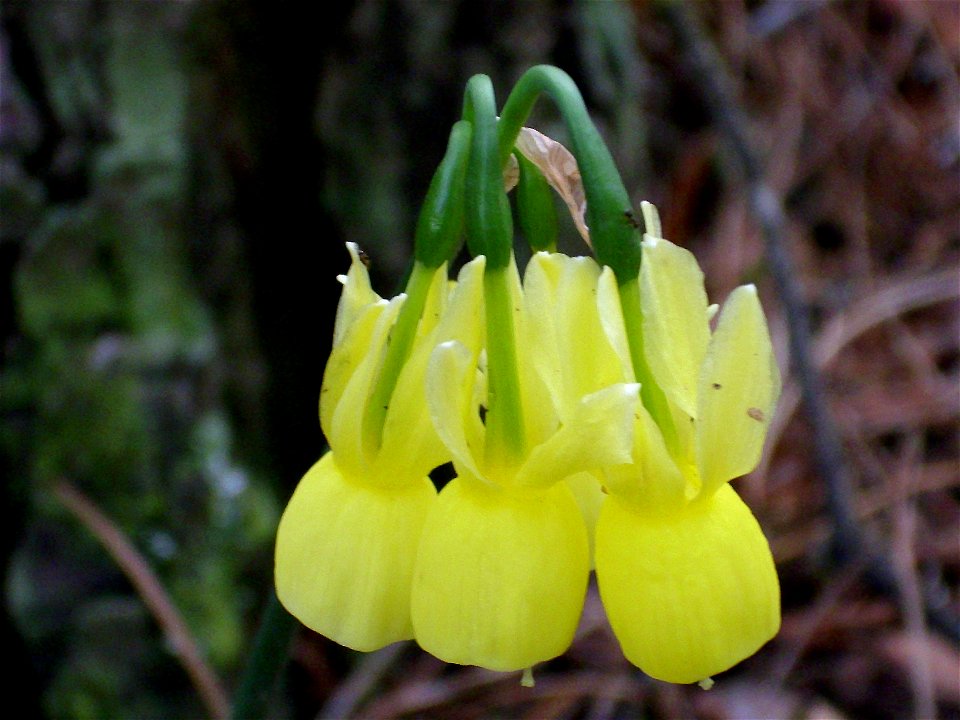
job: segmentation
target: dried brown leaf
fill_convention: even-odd
[[[519,183],[519,164],[515,155],[511,154],[509,158],[506,166],[503,171],[504,190],[508,193]]]
[[[589,230],[585,222],[586,202],[583,184],[576,159],[562,144],[531,128],[522,127],[515,146],[529,161],[536,165],[547,181],[562,198],[568,209],[580,235],[589,246],[590,242]]]

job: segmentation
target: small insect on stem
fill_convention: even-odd
[[[371,264],[371,260],[369,255],[362,249],[358,248],[357,254],[358,258],[365,268],[369,269]]]
[[[747,415],[751,418],[759,422],[765,421],[765,416],[764,412],[760,409],[755,407],[751,407],[747,409]]]
[[[633,227],[639,229],[640,225],[636,218],[635,218],[632,209],[628,209],[624,211],[624,216],[628,223]]]

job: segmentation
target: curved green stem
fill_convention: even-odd
[[[502,110],[499,125],[499,150],[501,161],[506,163],[522,125],[541,93],[547,94],[558,107],[570,136],[572,151],[578,163],[587,201],[586,218],[594,251],[599,262],[612,268],[617,278],[635,375],[641,384],[643,404],[662,425],[669,442],[676,446],[676,435],[666,398],[646,364],[643,348],[642,319],[638,287],[638,277],[641,260],[641,240],[628,195],[609,152],[588,114],[580,92],[569,75],[556,67],[541,65],[530,69],[518,81]]]
[[[501,163],[506,163],[522,125],[540,94],[546,93],[557,106],[570,135],[572,151],[577,160],[586,193],[587,207],[586,217],[592,244],[599,262],[612,268],[620,285],[637,278],[641,259],[640,234],[637,230],[629,197],[607,148],[589,116],[579,90],[569,75],[556,67],[541,65],[530,69],[518,81],[502,110],[499,125],[499,150]]]
[[[464,102],[464,118],[471,122],[472,128],[471,148],[465,184],[465,201],[467,242],[472,255],[485,255],[487,269],[499,269],[507,266],[512,260],[513,227],[509,204],[503,188],[502,164],[498,154],[498,136],[495,98],[491,81],[486,75],[475,75],[468,81]]]
[[[467,84],[463,116],[471,121],[473,130],[466,182],[466,217],[467,243],[473,254],[487,256],[484,278],[487,344],[488,406],[486,416],[486,461],[491,464],[510,464],[523,457],[525,450],[525,435],[517,360],[513,299],[511,289],[513,262],[512,248],[513,230],[509,206],[503,186],[501,161],[498,149],[498,135],[495,98],[491,81],[486,75],[475,75]]]
[[[458,252],[463,229],[464,207],[464,187],[472,130],[469,122],[461,120],[454,124],[450,134],[446,152],[432,179],[419,216],[415,234],[414,253],[416,260],[431,268],[436,268],[451,260]]]
[[[419,216],[415,238],[415,261],[406,285],[406,298],[390,333],[388,348],[373,391],[365,409],[363,424],[365,441],[375,448],[381,444],[383,427],[392,394],[415,339],[417,329],[435,273],[458,252],[463,228],[464,206],[464,184],[470,147],[471,129],[469,122],[459,121],[452,127],[445,155],[433,177]]]

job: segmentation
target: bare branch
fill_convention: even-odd
[[[148,609],[162,629],[174,653],[186,671],[211,717],[217,720],[226,719],[229,709],[228,697],[220,681],[204,659],[186,623],[145,559],[112,521],[88,498],[67,480],[61,480],[54,486],[54,493],[60,502],[97,538],[130,581]]]

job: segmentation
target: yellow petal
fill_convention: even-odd
[[[425,524],[418,554],[412,600],[412,614],[417,642],[427,651],[445,661],[503,671],[523,669],[561,654],[570,644],[581,613],[589,570],[588,542],[585,527],[569,488],[561,482],[541,492],[519,492],[457,477],[443,489]]]
[[[433,429],[444,446],[445,459],[453,459],[460,469],[478,475],[477,459],[483,457],[485,433],[479,414],[479,407],[486,399],[486,386],[477,365],[482,362],[482,349],[485,337],[483,290],[485,259],[481,256],[466,264],[460,272],[456,289],[434,337],[424,349],[430,352],[427,362],[425,392],[419,402],[425,403]]]
[[[733,478],[751,472],[759,462],[767,430],[780,390],[780,377],[763,313],[754,285],[746,285],[733,291],[724,305],[700,375],[700,399],[698,411],[696,446],[696,459],[705,494]]]
[[[551,397],[560,398],[563,392],[563,380],[560,355],[552,350],[558,346],[556,317],[553,311],[556,300],[556,293],[563,267],[562,254],[541,252],[535,254],[527,265],[523,282],[524,313],[518,334],[529,348],[536,371]]]
[[[640,278],[645,358],[657,382],[669,398],[691,417],[697,417],[697,385],[700,369],[710,337],[707,315],[707,301],[702,273],[693,255],[688,251],[666,240],[647,236],[643,242]]]
[[[694,683],[726,670],[755,652],[778,632],[780,621],[779,584],[769,547],[753,515],[728,484],[714,494],[672,515],[638,513],[612,495],[605,501],[598,522],[596,540],[596,569],[601,597],[609,619],[626,657],[652,677],[674,683]]]
[[[601,484],[596,474],[592,472],[581,472],[568,476],[565,480],[573,495],[585,524],[590,548],[591,568],[593,567],[594,543],[595,530],[601,507],[606,496],[602,489]]]
[[[485,266],[485,258],[481,256],[470,261],[461,268],[456,285],[452,288],[448,302],[439,320],[434,340],[435,344],[455,340],[475,352],[482,344],[484,337],[483,277]]]
[[[623,380],[620,362],[606,335],[597,306],[597,287],[601,271],[593,258],[539,254],[533,258],[528,266],[524,286],[524,333],[525,343],[535,362],[543,367],[543,376],[563,419],[570,414],[583,396]]]
[[[517,349],[518,371],[520,386],[521,403],[524,410],[523,414],[526,444],[528,448],[539,444],[555,433],[560,423],[558,412],[559,398],[553,394],[546,384],[537,367],[539,363],[538,350],[528,343],[520,328],[517,337],[522,339]],[[488,398],[484,394],[482,404],[487,405]],[[484,376],[481,381],[485,383],[490,379]]]
[[[427,303],[422,325],[433,324],[433,330],[418,337],[411,353],[400,374],[391,398],[383,430],[381,447],[376,461],[377,475],[391,474],[391,468],[404,468],[407,475],[421,476],[450,459],[450,453],[444,446],[431,421],[426,399],[426,378],[430,357],[435,346],[440,343],[454,340],[478,352],[483,336],[482,314],[483,310],[482,281],[483,259],[466,264],[460,274],[460,281],[447,289],[444,269],[438,270],[433,285],[445,284],[444,290],[450,293],[450,301]],[[436,311],[442,313],[437,317],[432,316]],[[393,470],[394,475],[404,475]]]
[[[623,315],[617,281],[611,268],[605,266],[598,281],[597,292],[597,306],[606,337],[620,365],[620,377],[627,382],[633,382],[635,377]]]
[[[337,277],[344,286],[337,310],[333,342],[334,348],[339,344],[355,320],[358,313],[362,311],[366,306],[380,302],[380,296],[372,290],[367,269],[361,258],[359,246],[355,243],[350,242],[346,243],[351,258],[351,265],[346,276],[341,275]]]
[[[637,508],[660,513],[674,511],[686,503],[687,497],[696,488],[689,487],[691,482],[683,473],[667,450],[662,433],[646,409],[638,400],[634,406],[634,421],[632,459],[628,464],[612,465],[604,468],[604,482],[610,493]]]
[[[436,500],[435,490],[427,477],[407,486],[384,489],[348,479],[340,471],[332,453],[328,453],[302,478],[279,523],[275,552],[275,579],[277,594],[283,606],[309,628],[341,644],[357,650],[370,651],[413,636],[409,602],[415,556],[421,529],[429,508]]]
[[[588,395],[581,400],[563,425],[544,442],[534,448],[517,474],[516,482],[527,487],[544,486],[555,483],[576,472],[587,471],[607,465],[629,462],[633,443],[633,415],[639,392],[639,385],[620,383]]]
[[[573,407],[581,397],[613,384],[624,381],[620,364],[615,352],[608,342],[597,307],[597,287],[601,270],[591,258],[576,258],[567,263],[558,290],[557,306],[555,311],[560,330],[558,350],[561,355],[565,372],[566,406]]]
[[[432,353],[428,368],[426,387],[426,400],[433,425],[441,440],[449,452],[460,473],[467,472],[476,477],[482,477],[479,460],[483,457],[483,429],[474,406],[475,396],[474,391],[477,380],[476,357],[460,342],[450,341],[438,345]]]
[[[419,477],[449,460],[449,454],[437,434],[430,419],[426,401],[426,374],[432,343],[424,342],[414,350],[404,366],[390,400],[382,435],[382,444],[374,462],[378,474],[388,474],[393,467],[395,475],[408,475],[407,469]],[[405,472],[397,472],[402,467]]]
[[[339,404],[348,383],[371,350],[371,339],[378,320],[381,314],[388,305],[387,301],[382,301],[364,307],[363,311],[356,312],[349,327],[343,331],[339,340],[333,347],[326,364],[322,383],[319,408],[321,426],[328,437],[331,433],[334,413]]]
[[[515,337],[517,341],[516,353],[521,405],[525,409],[523,414],[525,443],[528,447],[537,444],[554,432],[557,426],[556,404],[554,395],[539,367],[541,359],[540,345],[535,344],[526,310],[525,290],[521,282],[515,262],[512,262],[508,270],[509,274],[511,298],[514,310],[513,320]],[[536,413],[525,408],[537,408]],[[485,396],[484,405],[490,400]],[[490,378],[484,378],[484,382],[488,382]]]
[[[390,333],[405,297],[399,296],[392,299],[378,316],[365,350],[348,380],[330,421],[324,428],[331,450],[337,454],[337,462],[345,473],[351,476],[360,476],[369,471],[370,463],[375,459],[377,450],[375,438],[369,437],[363,432],[364,410],[371,394],[377,374],[382,364]]]

